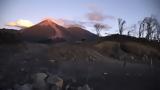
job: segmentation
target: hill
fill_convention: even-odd
[[[21,36],[19,31],[18,30],[10,29],[0,29],[0,43],[17,43],[21,42]]]
[[[12,44],[4,42],[0,44],[0,89],[2,90],[22,88],[29,88],[31,85],[33,90],[44,86],[49,88],[53,84],[49,84],[47,81],[50,76],[58,76],[63,82],[61,88],[62,90],[66,90],[67,87],[69,87],[73,90],[80,88],[87,84],[91,88],[95,90],[113,90],[117,89],[132,90],[152,90],[160,88],[158,83],[160,83],[159,79],[160,73],[160,55],[158,47],[159,42],[155,41],[150,41],[143,39],[142,40],[134,37],[125,36],[121,35],[110,35],[112,36],[108,36],[95,40],[91,40],[90,42],[86,41],[77,43],[63,42],[50,43],[28,42],[24,42],[22,38],[20,42],[16,43],[12,43]],[[72,37],[78,37],[74,40],[81,38],[77,33],[81,32],[80,34],[85,37],[87,32],[76,27],[65,29]],[[1,38],[0,40],[5,41],[8,39],[10,43],[14,37],[10,38]],[[38,83],[39,86],[35,85],[36,78],[42,79]],[[30,36],[33,30],[29,29],[29,34]],[[18,31],[12,31],[17,32],[12,35],[17,35]],[[10,31],[8,30],[7,32],[10,37]],[[58,34],[58,36],[65,36],[62,34]],[[42,76],[45,76],[44,81],[42,78]],[[48,26],[47,30],[52,27]],[[6,36],[6,33],[1,35]],[[93,37],[92,36],[86,37],[88,38]],[[57,79],[52,81],[56,82]],[[41,30],[40,28],[35,30]],[[15,38],[21,38],[20,36]],[[40,35],[42,34],[38,34],[37,37]],[[50,89],[44,89],[47,90],[52,90]],[[47,27],[43,27],[44,29]],[[54,86],[58,84],[54,84]]]
[[[160,50],[160,42],[156,40],[148,40],[144,38],[139,38],[125,35],[114,34],[109,36],[103,37],[99,40],[102,41],[102,42],[107,40],[108,41],[114,41],[123,43],[124,42],[134,42],[149,46],[150,46],[159,50]]]

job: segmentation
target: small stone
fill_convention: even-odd
[[[106,72],[102,74],[107,75],[110,74]]]
[[[83,90],[91,90],[91,89],[88,84],[86,84],[80,89]]]
[[[134,56],[131,56],[131,59],[134,60]]]
[[[38,73],[34,75],[33,76],[33,87],[39,90],[46,90],[47,86],[44,79],[48,76],[44,73]]]
[[[21,68],[20,71],[22,71],[22,72],[26,70],[23,68]]]
[[[25,84],[21,86],[21,90],[32,90],[32,85],[30,84]]]
[[[70,85],[66,85],[65,90],[68,90],[70,87]]]
[[[48,60],[49,62],[54,63],[57,61],[55,60]]]
[[[63,84],[63,79],[62,79],[59,77],[55,75],[52,75],[47,78],[47,83],[55,85],[58,87],[62,88]]]

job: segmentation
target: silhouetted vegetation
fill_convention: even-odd
[[[124,35],[114,34],[109,36],[103,37],[102,36],[101,41],[105,41],[103,40],[107,41],[105,40],[110,41],[117,41],[122,43],[125,42],[137,42],[142,44],[151,46],[158,49],[159,51],[160,49],[160,42],[157,41],[159,40],[149,40],[145,38],[137,38],[132,36]]]
[[[96,30],[97,36],[99,36],[100,38],[101,34],[100,33],[102,29],[106,28],[105,25],[98,23],[97,22],[94,26]]]
[[[20,32],[16,31],[18,30],[8,29],[0,29],[0,43],[16,43],[21,41]]]
[[[141,22],[140,20],[139,25],[134,24],[133,26],[126,28],[124,28],[124,26],[126,23],[126,21],[121,18],[118,19],[118,29],[119,27],[118,31],[121,36],[124,32],[125,31],[128,33],[125,35],[131,36],[131,33],[133,34],[132,36],[137,37],[136,34],[138,35],[138,38],[146,38],[148,40],[155,40],[159,41],[160,39],[160,24],[158,20],[153,16],[149,16],[151,17],[145,17]],[[137,30],[138,27],[138,32]]]
[[[126,21],[120,18],[118,20],[119,32],[119,34],[122,35],[124,31],[124,26],[126,22]]]
[[[149,40],[154,39],[155,40],[159,40],[160,38],[160,27],[159,23],[157,19],[151,16],[152,17],[145,17],[143,21],[141,22],[139,30],[139,37],[143,36],[141,35],[145,33],[143,32],[146,32],[146,34],[145,38]]]

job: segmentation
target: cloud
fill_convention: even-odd
[[[58,19],[52,18],[52,21],[59,25],[60,25],[67,28],[70,27],[74,27],[87,28],[84,26],[92,26],[98,22],[86,21],[78,21],[70,20],[62,18]],[[101,24],[105,26],[105,29],[109,29],[113,27],[109,26],[111,25],[105,24],[99,22],[97,23]]]
[[[25,28],[33,26],[33,23],[31,21],[22,19],[20,19],[14,22],[10,22],[5,25],[15,27]]]
[[[85,23],[78,21],[71,20],[63,18],[56,19],[51,17],[47,18],[49,17],[42,19],[44,20],[49,19],[56,23],[57,24],[67,28],[70,27],[77,27],[86,28],[82,25]]]
[[[112,28],[110,25],[101,23],[95,23],[94,26],[96,24],[104,26],[104,29],[107,30]]]
[[[85,26],[81,24],[71,24],[65,27],[76,27],[85,28]]]
[[[113,28],[111,26],[107,24],[102,24],[106,27],[104,28],[107,29],[107,30]]]
[[[86,15],[89,20],[94,21],[102,21],[106,19],[106,18],[103,14],[96,11],[97,12],[90,12]]]
[[[115,19],[113,18],[115,17],[104,14],[104,12],[98,8],[95,4],[90,4],[86,7],[88,7],[90,11],[86,14],[86,16],[88,20],[98,22],[96,21],[100,22],[105,20],[106,19]]]
[[[69,20],[65,19],[59,19],[59,22],[63,22],[63,25],[61,26],[68,27],[78,27],[85,28],[83,24],[84,24],[84,22],[78,21]]]

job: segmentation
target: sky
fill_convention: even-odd
[[[127,21],[126,26],[130,26],[139,23],[137,22],[144,19],[142,18],[149,16],[154,15],[159,18],[159,1],[157,0],[0,0],[0,27],[6,27],[6,25],[15,25],[15,27],[17,23],[15,23],[15,22],[28,24],[28,26],[32,24],[36,24],[41,21],[45,18],[53,18],[57,20],[63,20],[63,21],[72,23],[81,24],[87,28],[90,31],[94,32],[93,25],[96,22],[101,23],[107,26],[108,28],[102,32],[103,34],[117,32],[118,28],[117,19],[121,18]],[[20,24],[19,27],[21,26]]]

